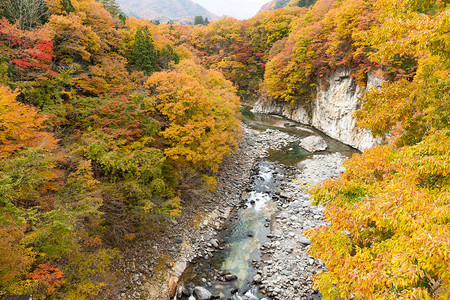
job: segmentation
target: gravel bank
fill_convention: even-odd
[[[320,227],[326,225],[322,206],[311,206],[310,195],[302,188],[315,184],[320,183],[329,178],[337,178],[343,170],[342,163],[345,157],[337,153],[328,155],[318,155],[299,164],[298,168],[292,168],[293,174],[290,179],[283,182],[281,195],[282,199],[278,204],[278,212],[272,225],[271,242],[267,243],[262,246],[263,259],[257,264],[258,272],[254,279],[261,291],[274,299],[319,299],[319,294],[312,288],[312,280],[308,277],[325,268],[322,263],[306,253],[311,242],[303,233],[306,229]]]

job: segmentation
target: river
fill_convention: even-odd
[[[307,254],[309,242],[302,234],[304,229],[326,225],[322,207],[311,207],[309,196],[302,187],[324,181],[326,178],[339,176],[343,159],[352,155],[356,150],[337,141],[312,128],[289,121],[277,116],[254,114],[247,110],[243,110],[242,115],[243,123],[262,134],[267,133],[288,134],[292,142],[277,150],[269,150],[255,165],[251,173],[250,184],[241,194],[241,205],[234,211],[224,227],[208,245],[211,254],[195,259],[188,267],[180,280],[186,294],[191,293],[195,287],[206,288],[215,298],[226,299],[321,299],[320,293],[312,288],[310,276],[324,269],[323,265]],[[326,141],[328,148],[324,151],[311,153],[299,146],[300,139],[316,134]],[[195,299],[192,295],[179,295],[178,299]]]

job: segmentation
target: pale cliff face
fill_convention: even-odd
[[[292,107],[287,102],[259,102],[255,105],[254,112],[271,113],[281,115],[298,122],[313,126],[331,137],[357,149],[362,150],[373,147],[381,143],[381,139],[372,137],[370,131],[358,127],[352,115],[361,105],[361,100],[366,90],[356,85],[355,79],[350,76],[351,74],[349,70],[338,70],[326,79],[329,87],[326,89],[319,86],[315,97],[312,101],[310,107],[299,105]],[[382,79],[372,74],[368,75],[367,88],[377,87],[381,86]]]

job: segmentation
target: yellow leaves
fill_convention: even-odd
[[[380,62],[388,61],[397,55],[403,55],[413,57],[422,57],[430,55],[430,46],[434,45],[438,49],[438,52],[445,52],[446,43],[448,47],[448,38],[449,10],[443,2],[439,4],[434,1],[423,1],[397,0],[393,1],[379,0],[374,3],[377,8],[380,15],[380,26],[367,33],[366,39],[372,46],[379,50],[372,54],[372,58]]]
[[[265,84],[271,96],[277,98],[285,98],[285,92],[287,88],[286,84],[283,79],[283,78],[287,77],[282,73],[281,69],[285,63],[280,55],[273,58],[266,66],[265,79]]]
[[[158,109],[168,120],[171,124],[160,134],[168,140],[171,146],[164,151],[167,156],[181,164],[185,162],[192,164],[199,170],[209,170],[216,171],[224,155],[228,154],[236,143],[236,132],[238,128],[238,120],[236,116],[238,108],[238,98],[235,94],[235,90],[230,82],[226,80],[218,72],[208,71],[190,61],[183,61],[176,67],[176,71],[154,73],[146,83],[155,90],[154,98]]]
[[[13,295],[32,294],[33,291],[36,290],[38,283],[37,281],[29,279],[25,279],[27,280],[21,280],[13,282],[12,282],[8,285],[7,290],[8,293]]]
[[[75,55],[79,55],[83,60],[88,61],[91,59],[91,55],[99,52],[101,48],[101,42],[100,38],[90,27],[83,25],[83,19],[74,14],[70,14],[69,16],[55,15],[50,16],[49,23],[55,33],[55,38],[61,43],[56,45],[56,54],[61,56],[66,55],[70,56]]]
[[[170,210],[170,211],[169,215],[172,217],[180,217],[181,213],[181,198],[179,197],[175,197],[169,201],[165,203],[165,206],[169,208]]]
[[[202,177],[205,182],[207,186],[209,191],[213,191],[215,190],[215,186],[217,183],[217,181],[215,177],[211,176],[203,175]]]
[[[56,38],[56,50],[57,54],[71,56],[76,59],[78,55],[85,61],[90,61],[92,55],[96,55],[105,51],[109,51],[111,47],[117,47],[122,37],[115,27],[114,21],[109,12],[105,10],[102,4],[96,1],[90,0],[85,1],[72,1],[75,7],[75,11],[67,15],[56,14],[52,14],[49,19],[49,26],[52,28]],[[50,6],[53,11],[61,12],[60,5],[51,0]]]
[[[76,171],[70,174],[67,183],[70,184],[79,181],[83,184],[82,185],[83,190],[87,190],[88,191],[93,190],[100,182],[94,179],[94,176],[92,168],[92,164],[91,160],[82,160],[79,164]]]
[[[233,41],[238,41],[241,37],[240,33],[241,27],[241,22],[236,19],[230,17],[226,17],[216,21],[212,22],[207,26],[197,26],[193,28],[192,32],[189,37],[191,44],[195,46],[196,48],[201,49],[206,52],[210,55],[217,50],[224,50],[230,46]]]
[[[424,134],[432,128],[441,128],[446,126],[448,116],[447,107],[450,107],[450,97],[441,93],[440,89],[444,84],[444,82],[437,82],[433,85],[436,89],[431,90],[426,88],[427,83],[411,82],[401,78],[401,80],[384,84],[381,90],[371,89],[366,95],[363,108],[354,114],[358,119],[358,124],[362,127],[370,129],[374,135],[379,136],[387,135],[393,127],[401,130],[396,130],[391,138],[397,146],[416,143],[422,139]]]
[[[364,10],[368,10],[369,6],[367,2],[363,0],[346,0],[348,1],[343,1],[341,5],[336,5],[325,15],[323,20],[324,24],[325,30],[331,30],[335,31],[339,39],[346,39],[352,36],[352,34],[355,30],[358,25],[360,16],[361,16]],[[330,48],[329,51],[333,51]]]
[[[448,90],[450,80],[448,76],[448,72],[450,57],[448,50],[450,11],[444,3],[436,3],[430,6],[429,0],[420,2],[403,0],[389,1],[379,0],[376,4],[380,14],[380,25],[371,29],[364,38],[367,45],[375,49],[370,58],[391,68],[395,76],[407,78],[393,82],[386,83],[381,90],[372,90],[368,92],[364,100],[363,108],[356,113],[360,126],[368,128],[376,135],[383,135],[388,133],[394,128],[394,141],[397,146],[410,145],[419,142],[428,134],[440,129],[448,128],[450,101]]]
[[[390,299],[445,299],[449,292],[450,271],[450,181],[448,177],[450,170],[450,135],[448,129],[430,129],[420,142],[401,148],[383,146],[368,150],[345,162],[346,171],[340,179],[327,181],[321,186],[312,189],[316,201],[328,203],[325,214],[331,226],[325,229],[316,229],[308,233],[312,238],[313,243],[310,251],[325,262],[329,270],[315,278],[316,284],[327,299],[349,298],[351,293],[357,298]],[[402,99],[395,99],[395,90],[407,98],[416,91],[407,90],[409,83],[402,81],[392,90],[374,91],[385,96],[385,101],[399,101],[391,108],[382,113],[383,102],[371,104],[373,119],[380,118],[378,112],[390,117],[403,118],[406,124],[409,117],[403,111]],[[342,246],[333,243],[344,230],[347,234],[352,252],[350,256],[342,256]],[[334,257],[342,258],[339,262]],[[402,91],[404,87],[408,92]]]
[[[130,75],[126,69],[127,61],[124,57],[116,54],[111,54],[101,58],[99,64],[95,65],[89,67],[92,76],[92,78],[84,76],[77,79],[78,87],[84,89],[89,94],[102,94],[103,91],[111,95],[121,95],[126,94],[130,91],[135,89],[138,85],[136,81]]]
[[[450,193],[441,191],[447,190],[450,183],[437,168],[428,169],[439,161],[447,168],[449,163],[448,134],[444,132],[438,132],[417,145],[396,150],[386,146],[368,150],[362,155],[358,155],[346,162],[347,170],[341,178],[333,181],[328,181],[313,190],[316,200],[329,201],[325,214],[332,227],[311,230],[308,234],[312,239],[311,253],[323,260],[329,271],[316,277],[316,283],[326,298],[333,299],[337,297],[347,298],[352,292],[357,299],[369,297],[388,299],[407,298],[430,299],[435,295],[429,292],[442,283],[440,291],[443,295],[449,291],[442,287],[450,278],[448,268],[450,261]],[[348,193],[349,189],[358,190],[358,184],[364,193],[359,196],[359,201],[354,202],[353,194]],[[425,184],[425,175],[432,178],[440,189]],[[348,244],[336,242],[346,237]],[[345,255],[344,249],[351,249],[351,255]],[[343,235],[342,231],[348,231],[349,235]]]

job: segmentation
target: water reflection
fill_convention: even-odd
[[[242,121],[253,129],[261,131],[269,129],[273,129],[288,133],[288,134],[297,136],[300,139],[313,135],[319,135],[326,141],[328,148],[324,151],[320,152],[316,154],[327,153],[333,153],[338,152],[350,158],[354,153],[358,153],[357,150],[336,140],[313,128],[312,127],[289,121],[279,116],[253,113],[246,108],[242,109]],[[274,150],[269,151],[268,160],[291,166],[295,166],[300,162],[312,155],[313,154],[300,147],[298,143],[293,143],[279,150],[274,151]]]

